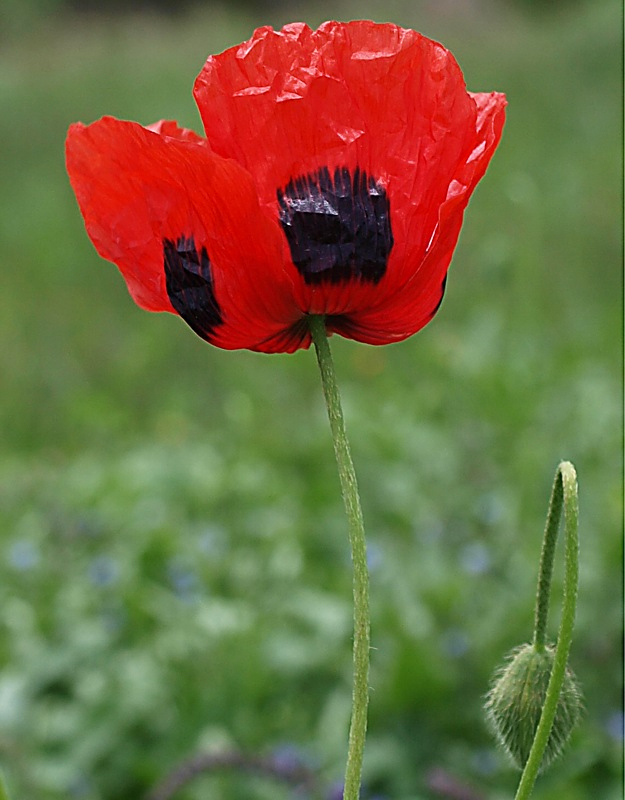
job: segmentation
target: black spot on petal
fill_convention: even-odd
[[[384,188],[371,177],[357,168],[352,176],[347,168],[336,168],[333,177],[327,167],[316,172],[292,179],[284,190],[278,190],[279,217],[289,245],[293,262],[307,284],[326,282],[333,283],[355,280],[377,284],[385,273],[389,256],[393,245],[389,201]]]
[[[215,297],[210,260],[204,246],[198,254],[193,237],[181,237],[176,240],[163,239],[164,268],[166,277],[166,289],[173,308],[196,333],[208,341],[215,328],[223,323],[220,307]]]
[[[444,298],[447,281],[448,276],[446,274],[442,281],[441,288],[441,293],[440,298],[437,303],[432,313],[432,317],[437,313],[441,306]]]

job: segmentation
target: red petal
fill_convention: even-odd
[[[450,53],[440,45],[411,30],[365,21],[347,23],[327,22],[314,32],[302,24],[289,25],[277,32],[268,27],[257,30],[249,41],[208,59],[196,82],[194,91],[211,147],[222,156],[235,158],[254,175],[264,202],[274,203],[276,190],[292,178],[322,167],[358,167],[382,181],[395,177],[398,189],[413,196],[414,164],[431,156],[433,148],[443,152],[450,163],[462,142],[465,122],[470,122],[473,112],[460,70]]]
[[[427,322],[441,296],[441,286],[460,228],[462,212],[500,137],[503,120],[501,95],[469,95],[456,60],[443,46],[413,31],[363,20],[349,23],[328,22],[315,31],[300,23],[275,31],[268,27],[257,30],[249,41],[208,59],[193,89],[211,147],[222,156],[235,158],[253,175],[264,208],[277,217],[276,193],[293,178],[313,173],[324,167],[364,171],[386,189],[390,204],[394,244],[384,277],[377,283],[354,281],[308,285],[292,270],[297,302],[302,310],[336,316],[328,326],[345,335],[379,343],[406,337]],[[498,133],[487,140],[486,121],[497,117]],[[402,294],[405,286],[411,286],[410,301]]]
[[[204,147],[209,147],[206,139],[189,129],[181,128],[175,121],[167,120],[161,120],[147,126],[146,129],[154,132],[166,137],[172,138],[181,141],[185,141],[194,143]]]
[[[164,265],[164,240],[193,239],[198,252],[205,247],[210,261],[214,293],[224,321],[204,338],[221,347],[258,349],[263,351],[290,350],[307,345],[309,338],[301,332],[301,314],[293,301],[291,284],[283,268],[286,244],[277,223],[261,213],[252,179],[240,165],[212,154],[205,140],[171,122],[159,122],[151,129],[108,117],[88,126],[73,124],[67,138],[67,168],[90,236],[99,253],[118,265],[137,304],[151,311],[174,311],[167,292]]]
[[[505,96],[497,93],[472,95],[477,110],[474,134],[470,151],[464,162],[458,165],[446,199],[439,208],[436,231],[420,264],[416,263],[410,252],[405,253],[411,274],[407,282],[399,287],[392,296],[362,310],[350,317],[337,320],[330,328],[349,338],[371,344],[384,344],[405,339],[419,330],[432,318],[442,299],[446,274],[461,228],[464,211],[472,193],[484,173],[501,137],[505,118]],[[398,250],[393,250],[390,261],[398,257]]]

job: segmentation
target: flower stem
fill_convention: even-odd
[[[569,462],[562,462],[558,467],[554,481],[544,535],[537,594],[533,645],[537,651],[544,651],[551,582],[556,544],[561,514],[564,506],[565,558],[565,571],[564,594],[561,620],[554,660],[541,717],[530,752],[521,777],[515,800],[527,800],[531,795],[551,731],[566,671],[574,624],[577,598],[579,565],[577,478],[573,465]]]
[[[369,582],[364,524],[354,467],[350,451],[334,366],[323,316],[311,315],[309,320],[312,337],[316,352],[332,435],[342,494],[348,522],[348,531],[353,568],[354,626],[353,655],[353,681],[352,710],[343,800],[359,800],[367,721],[370,637]]]

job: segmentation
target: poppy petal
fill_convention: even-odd
[[[302,23],[288,25],[278,32],[269,27],[257,29],[249,41],[208,59],[195,84],[194,93],[211,147],[222,156],[235,158],[255,176],[262,202],[274,204],[276,189],[299,177],[322,167],[360,169],[379,179],[404,176],[404,183],[411,180],[415,169],[410,169],[406,178],[406,166],[427,155],[439,140],[452,131],[455,139],[462,139],[464,122],[470,122],[472,110],[461,72],[452,55],[441,45],[412,30],[365,20],[347,23],[327,22],[314,31]],[[452,163],[454,143],[446,140],[446,159]],[[267,142],[274,142],[278,145],[268,152]]]
[[[504,95],[495,92],[487,94],[471,94],[476,106],[475,130],[468,157],[457,167],[446,198],[439,208],[436,229],[420,263],[416,263],[414,256],[419,254],[408,250],[401,255],[409,265],[409,279],[398,287],[393,295],[357,313],[330,322],[331,329],[347,337],[369,344],[383,344],[404,339],[414,334],[430,321],[440,306],[445,289],[447,272],[460,232],[465,208],[477,184],[482,177],[501,138],[505,117],[506,100]],[[398,250],[392,253],[392,258],[398,257]]]
[[[451,212],[442,208],[454,192],[459,195],[453,207],[464,205],[492,155],[480,131],[479,114],[489,117],[489,110],[470,94],[455,59],[443,46],[411,30],[364,21],[346,23],[328,22],[315,31],[298,22],[275,32],[270,26],[257,30],[249,41],[208,59],[193,88],[211,147],[220,155],[237,159],[254,177],[262,206],[279,218],[288,240],[295,269],[293,281],[297,304],[305,311],[330,315],[329,328],[353,337],[362,325],[362,336],[372,337],[362,317],[383,308],[380,319],[393,318],[395,307],[406,305],[398,292],[415,278],[435,241],[458,239],[445,228]],[[441,296],[441,286],[448,263],[440,256],[434,260],[435,274],[419,276],[421,303],[412,313],[410,326],[426,324]],[[399,335],[394,324],[387,339],[382,326],[375,331],[377,342],[392,341]],[[497,108],[501,95],[494,95],[490,104]],[[279,144],[270,150],[266,142]]]
[[[73,124],[67,138],[67,167],[89,234],[100,255],[118,265],[136,302],[147,310],[178,312],[199,335],[220,347],[257,349],[267,352],[293,350],[308,344],[307,331],[302,331],[301,312],[294,303],[290,281],[282,265],[289,257],[278,223],[261,212],[251,177],[239,164],[213,154],[205,140],[171,122],[160,122],[148,129],[137,124],[106,117],[88,126]]]

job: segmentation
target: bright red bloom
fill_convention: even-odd
[[[177,312],[204,340],[226,349],[246,348],[266,352],[290,352],[310,344],[306,314],[327,314],[327,330],[371,345],[390,343],[411,336],[432,318],[442,299],[447,270],[460,231],[463,212],[500,139],[504,120],[504,95],[468,93],[456,60],[444,47],[411,30],[367,21],[327,22],[314,32],[303,24],[291,24],[279,31],[264,26],[247,42],[208,59],[195,84],[194,93],[204,123],[206,139],[165,120],[150,127],[106,117],[90,125],[72,124],[67,137],[67,167],[89,234],[99,254],[118,265],[136,302],[147,310]]]

